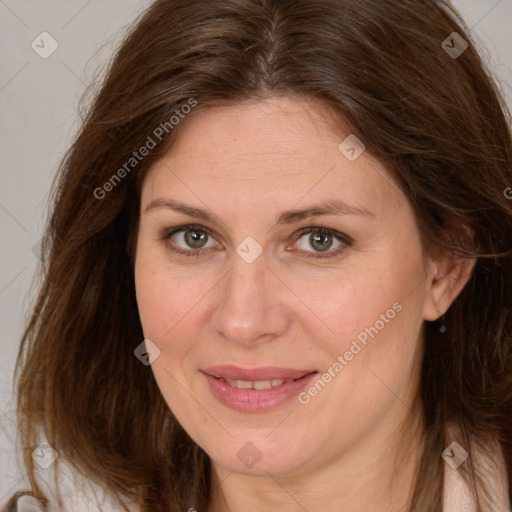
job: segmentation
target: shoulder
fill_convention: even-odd
[[[0,504],[0,512],[125,512],[125,508],[107,492],[84,478],[66,460],[62,459],[57,475],[58,485],[58,493],[55,483],[55,464],[43,471],[36,470],[35,478],[45,500],[44,502],[36,498],[31,490],[19,490],[12,495],[7,504]],[[125,503],[131,512],[139,512],[140,507],[126,499]]]
[[[487,486],[494,501],[494,512],[508,512],[512,510],[509,498],[508,477],[504,455],[499,442],[495,441],[484,446],[474,443],[471,454],[473,466],[481,473],[484,484]],[[461,460],[450,463],[449,459],[445,458],[444,473],[443,511],[450,512],[456,512],[463,510],[470,512],[476,512],[474,493],[463,477],[459,465],[464,464],[464,457],[470,458],[460,441],[449,454],[450,459],[452,455]],[[450,442],[448,448],[452,447],[452,439],[460,439],[454,426],[448,428]]]
[[[46,512],[46,510],[43,503],[36,498],[31,491],[17,491],[10,499],[6,505],[2,508],[1,512]]]

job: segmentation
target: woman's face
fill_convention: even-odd
[[[322,104],[283,97],[198,112],[183,122],[176,144],[149,172],[143,185],[135,273],[137,298],[144,334],[161,350],[151,367],[165,401],[188,434],[209,454],[216,466],[247,474],[292,474],[309,471],[338,459],[363,442],[375,447],[407,417],[417,398],[423,321],[433,305],[428,291],[430,263],[423,260],[418,230],[407,202],[382,165],[350,140],[339,146],[351,132],[340,137],[329,124],[330,114]]]

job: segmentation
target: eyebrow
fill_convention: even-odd
[[[295,209],[279,212],[276,218],[275,225],[290,224],[308,218],[323,215],[351,215],[376,216],[373,212],[360,205],[349,204],[340,200],[330,200],[317,204],[300,209]],[[144,210],[145,213],[158,208],[166,208],[200,219],[214,223],[217,217],[205,209],[190,206],[175,200],[159,198],[152,201],[148,204]]]

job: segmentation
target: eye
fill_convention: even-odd
[[[298,245],[300,250],[305,253],[305,257],[324,258],[336,256],[352,245],[353,241],[349,236],[335,230],[329,229],[323,226],[309,226],[311,227],[301,229],[298,234],[298,238],[294,245]],[[193,257],[204,256],[206,251],[202,249],[218,248],[222,247],[212,236],[207,229],[197,225],[186,225],[167,230],[161,235],[161,239],[165,241],[169,250],[172,252],[185,257]],[[314,251],[309,250],[312,246]]]
[[[173,243],[168,243],[168,247],[171,252],[177,253],[186,256],[200,256],[202,253],[201,249],[207,249],[213,247],[220,247],[220,244],[213,239],[207,230],[200,226],[192,225],[183,226],[167,231],[163,234],[162,239]],[[210,237],[212,239],[211,244],[207,245]]]
[[[307,254],[307,257],[323,258],[337,256],[346,248],[352,245],[353,241],[350,237],[335,230],[329,229],[322,226],[311,227],[300,230],[298,239],[296,243],[300,249],[311,254]],[[315,250],[311,253],[307,247],[313,247]]]

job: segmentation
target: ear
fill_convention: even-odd
[[[423,312],[424,319],[428,321],[434,321],[441,317],[450,307],[469,280],[474,269],[477,259],[475,258],[457,258],[452,255],[448,255],[429,261],[429,277],[426,283],[427,287]],[[436,304],[439,310],[436,310]]]

